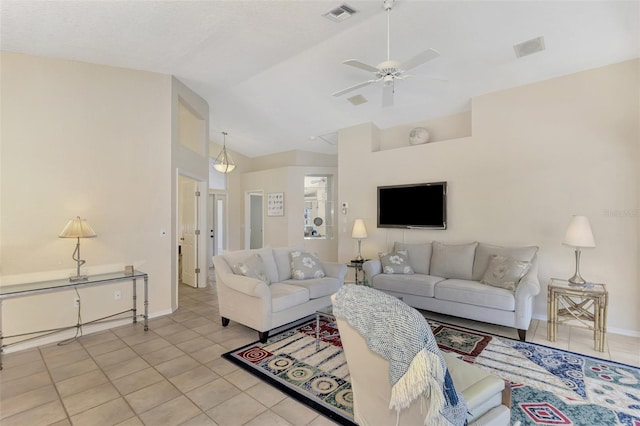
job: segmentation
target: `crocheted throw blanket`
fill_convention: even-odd
[[[426,407],[425,425],[467,425],[467,408],[461,394],[457,393],[445,363],[429,325],[421,314],[398,299],[369,287],[357,285],[344,285],[336,294],[333,309],[334,315],[344,319],[360,333],[366,341],[370,349],[389,361],[389,375],[392,388],[389,408],[397,410],[398,416],[402,409],[407,408],[417,397],[422,397]]]

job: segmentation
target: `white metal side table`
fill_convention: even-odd
[[[608,294],[605,284],[589,283],[584,286],[571,286],[568,281],[563,279],[551,278],[548,285],[548,312],[547,339],[552,342],[557,340],[557,325],[571,320],[576,320],[586,328],[593,330],[594,334],[594,350],[605,352],[606,322],[608,303]]]

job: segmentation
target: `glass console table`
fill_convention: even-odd
[[[144,319],[144,331],[148,331],[148,274],[137,270],[130,274],[123,272],[117,272],[93,275],[82,281],[71,282],[68,278],[47,281],[0,286],[0,370],[2,370],[2,357],[4,348],[13,344],[4,344],[3,340],[7,338],[18,337],[44,333],[50,334],[65,330],[82,327],[82,325],[100,322],[121,314],[132,312],[133,323],[137,323],[138,316],[137,311],[136,280],[144,279],[144,314],[140,316]],[[133,289],[133,304],[131,309],[93,320],[84,324],[80,323],[70,326],[46,330],[35,331],[11,336],[2,336],[2,302],[7,299],[71,290],[87,287],[94,287],[122,281],[132,281]],[[21,343],[30,339],[25,339],[17,343]]]

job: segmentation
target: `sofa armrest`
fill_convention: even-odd
[[[516,299],[523,297],[531,297],[535,296],[539,294],[541,290],[538,275],[538,265],[537,258],[534,258],[530,268],[527,272],[521,279],[516,289]]]
[[[325,262],[321,262],[326,275],[330,277],[338,278],[343,284],[347,271],[347,266],[343,264],[335,262]]]
[[[533,313],[533,305],[534,299],[540,292],[540,285],[538,275],[538,267],[537,256],[534,256],[529,270],[520,281],[515,292],[515,317],[516,322],[515,327],[519,329],[528,330]]]
[[[379,259],[370,259],[372,260],[365,261],[362,266],[364,272],[366,277],[370,279],[374,276],[382,273],[381,263]]]
[[[254,278],[233,274],[218,274],[218,278],[222,281],[222,284],[232,289],[252,297],[265,298],[270,298],[270,288],[265,282]]]

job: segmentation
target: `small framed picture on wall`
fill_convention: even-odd
[[[284,216],[284,192],[277,192],[275,193],[269,193],[267,196],[267,216]]]

